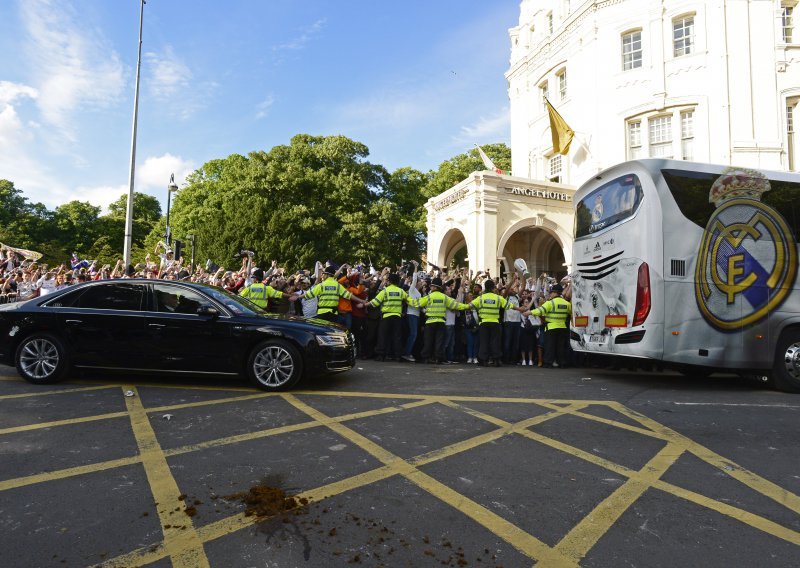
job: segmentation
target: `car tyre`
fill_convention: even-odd
[[[274,391],[288,390],[297,384],[301,379],[303,370],[303,360],[297,348],[286,340],[272,339],[259,343],[251,352],[247,365],[247,375],[252,383],[263,390]]]
[[[800,393],[800,329],[788,329],[782,333],[777,344],[772,378],[776,389],[786,392]]]
[[[68,356],[61,340],[50,334],[42,333],[31,335],[23,339],[18,346],[15,353],[15,363],[17,371],[26,381],[36,384],[48,384],[57,382],[63,378],[69,366]]]

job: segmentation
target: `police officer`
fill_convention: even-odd
[[[502,336],[502,330],[500,322],[500,310],[507,307],[506,299],[494,293],[495,285],[494,281],[488,279],[484,284],[484,293],[472,301],[469,305],[477,310],[480,321],[478,330],[479,334],[479,363],[483,365],[492,365],[501,366],[502,352],[501,340]]]
[[[317,318],[332,322],[336,320],[338,313],[339,298],[342,297],[357,303],[364,303],[358,298],[354,298],[351,293],[334,278],[336,271],[332,266],[326,266],[323,271],[325,278],[320,282],[316,284],[303,294],[305,298],[318,298],[317,311]]]
[[[543,367],[551,369],[555,360],[560,368],[568,368],[568,347],[569,337],[568,324],[571,312],[571,304],[562,297],[563,288],[561,284],[556,283],[550,288],[549,299],[538,308],[530,311],[520,308],[524,315],[544,316],[546,325],[544,363]]]
[[[261,308],[267,310],[268,304],[270,299],[280,299],[284,297],[283,292],[276,290],[263,282],[264,278],[264,272],[261,268],[253,270],[253,283],[241,290],[239,295],[249,300]],[[286,299],[293,301],[297,296],[291,296]]]
[[[409,299],[408,295],[399,285],[399,275],[391,272],[388,276],[388,285],[375,296],[367,305],[381,308],[382,317],[378,332],[378,342],[376,350],[379,359],[384,360],[388,357],[391,361],[403,355],[401,342],[402,334],[402,324],[403,302],[408,303]]]
[[[421,357],[430,363],[450,364],[446,357],[445,350],[445,326],[447,309],[454,310],[467,310],[469,306],[456,301],[442,292],[443,284],[441,278],[434,278],[431,282],[431,293],[421,298],[409,300],[409,306],[426,308],[426,320],[424,328],[424,345]],[[402,357],[406,360],[413,360]]]

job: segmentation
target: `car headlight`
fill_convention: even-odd
[[[316,339],[319,345],[329,347],[341,347],[346,346],[346,334],[336,333],[338,334],[329,334],[317,335]]]

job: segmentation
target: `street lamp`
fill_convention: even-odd
[[[138,51],[135,86],[131,149],[130,162],[129,190],[127,202],[123,257],[126,268],[131,264],[133,221],[134,184],[135,176],[136,148],[140,75],[143,21],[143,11],[146,0],[140,0],[140,20],[138,40]]]
[[[177,191],[178,187],[174,180],[174,173],[170,176],[170,181],[168,185],[168,198],[166,216],[166,243],[168,248],[171,248],[171,232],[169,222],[171,199],[171,194]]]

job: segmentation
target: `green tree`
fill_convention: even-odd
[[[137,192],[134,192],[133,209],[133,219],[151,223],[155,223],[161,218],[162,214],[161,205],[157,198],[150,195]],[[116,200],[109,205],[109,216],[112,217],[125,219],[127,215],[127,194],[123,194]]]
[[[432,172],[430,180],[426,185],[423,192],[426,197],[433,197],[440,194],[466,178],[474,171],[482,171],[486,169],[476,147],[466,152],[458,155],[442,163],[436,171]],[[496,166],[505,171],[511,171],[511,150],[506,144],[502,143],[482,145],[483,150]]]

